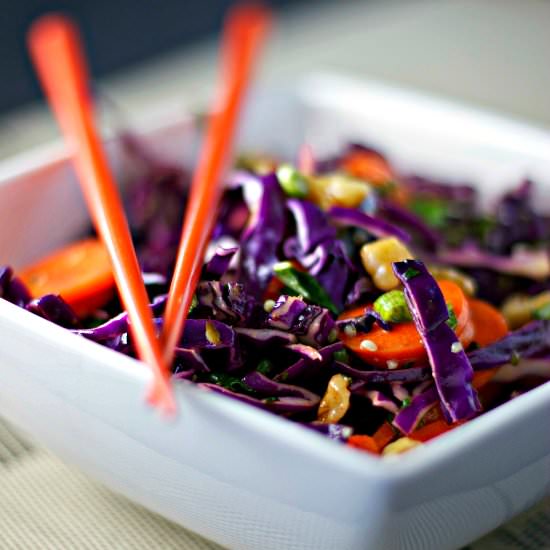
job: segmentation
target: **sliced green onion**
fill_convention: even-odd
[[[383,294],[377,298],[373,305],[374,309],[381,317],[384,321],[389,322],[398,323],[411,321],[412,317],[407,304],[403,291],[399,290],[392,290]]]
[[[334,314],[338,314],[338,310],[323,287],[319,284],[315,278],[307,273],[299,271],[289,262],[280,262],[274,265],[273,270],[275,275],[285,286],[289,288],[298,295],[302,296],[306,300],[314,304],[327,308]]]
[[[286,194],[291,197],[300,198],[304,198],[308,195],[309,185],[306,177],[292,166],[288,164],[281,164],[277,170],[277,176],[279,183]]]

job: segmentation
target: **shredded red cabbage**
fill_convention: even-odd
[[[446,322],[450,316],[441,290],[422,262],[412,260],[394,263],[394,273],[403,284],[406,299],[414,321],[426,349],[432,369],[432,373],[443,408],[453,421],[467,420],[480,412],[480,404],[476,393],[472,386],[473,369],[460,342],[454,332]]]
[[[336,224],[340,226],[359,228],[364,230],[378,238],[391,237],[396,237],[406,243],[411,240],[411,236],[405,231],[384,220],[370,216],[356,209],[348,208],[337,206],[332,206],[328,212],[330,219]]]

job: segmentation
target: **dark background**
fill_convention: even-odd
[[[25,48],[25,32],[33,18],[49,11],[61,11],[74,17],[81,27],[94,76],[97,77],[140,62],[178,46],[185,45],[219,30],[225,11],[233,2],[228,0],[11,0],[0,0],[0,113],[40,97],[39,89],[32,72]],[[276,8],[292,4],[303,3],[304,0],[272,0],[268,3]]]

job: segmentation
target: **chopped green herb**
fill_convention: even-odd
[[[550,303],[547,303],[534,311],[533,316],[535,319],[544,320],[550,320]]]
[[[84,323],[84,328],[88,329],[95,328],[105,323],[106,321],[105,319],[89,318],[91,319],[87,319]]]
[[[453,330],[457,329],[458,323],[452,304],[448,303],[447,304],[448,313],[449,317],[447,321],[448,326]]]
[[[275,264],[273,268],[275,276],[284,284],[306,300],[314,304],[319,305],[328,309],[334,314],[338,314],[338,310],[323,287],[318,283],[316,279],[307,273],[297,270],[290,262],[284,261]]]
[[[408,397],[404,399],[403,400],[401,404],[401,408],[404,408],[410,405],[411,401],[412,400]]]
[[[449,211],[449,206],[447,202],[440,199],[432,198],[416,198],[410,203],[410,207],[413,212],[421,218],[429,225],[435,227],[443,227],[446,223]]]
[[[192,298],[192,300],[188,313],[189,314],[197,307],[199,303],[197,298],[195,294],[194,294]]]
[[[373,305],[374,309],[381,317],[384,321],[396,323],[407,322],[413,320],[405,298],[403,291],[399,290],[392,290],[383,294],[377,298]]]
[[[269,375],[273,369],[273,365],[271,361],[267,359],[262,359],[264,360],[260,361],[256,369],[260,373],[265,375]]]
[[[403,276],[406,282],[413,278],[419,275],[420,273],[419,271],[413,268],[407,268]]]
[[[230,375],[226,373],[218,372],[210,372],[206,377],[207,381],[218,385],[228,389],[232,391],[244,393],[255,393],[252,389],[240,379],[236,377]]]
[[[264,399],[263,398],[263,402],[267,404],[276,402],[280,399],[279,398],[275,396],[271,396]]]
[[[337,351],[333,353],[333,357],[335,361],[338,361],[344,363],[348,363],[349,361],[349,353],[344,349]]]
[[[520,361],[521,357],[519,353],[518,352],[514,350],[511,355],[510,363],[514,366],[518,365]]]
[[[496,222],[493,218],[487,217],[482,216],[472,221],[470,230],[471,234],[475,235],[480,241],[485,241],[492,229],[496,226]]]

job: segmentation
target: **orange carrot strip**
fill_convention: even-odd
[[[454,424],[450,425],[444,419],[439,419],[416,430],[411,434],[409,436],[410,438],[420,442],[424,442],[430,440],[451,430],[458,426],[460,424]]]
[[[370,452],[374,454],[379,454],[380,450],[378,445],[372,436],[365,435],[351,435],[347,441],[347,445],[361,450]]]
[[[353,151],[346,155],[341,162],[342,168],[351,175],[361,179],[364,179],[374,184],[383,184],[393,180],[394,176],[388,163],[379,155],[373,152],[361,151]]]
[[[347,444],[353,447],[376,454],[380,454],[386,445],[388,445],[395,437],[395,432],[391,425],[387,422],[384,422],[372,436],[364,435],[353,435],[348,438]]]
[[[94,238],[90,238],[80,241],[58,250],[20,272],[19,276],[29,289],[33,297],[39,297],[48,294],[59,294],[75,311],[80,316],[86,316],[105,304],[114,294],[115,283],[108,251],[102,242]]]
[[[389,422],[384,422],[372,436],[380,451],[395,438],[395,432],[393,428]]]

